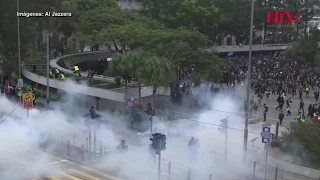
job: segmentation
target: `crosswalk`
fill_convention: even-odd
[[[76,166],[74,165],[70,165],[72,166],[67,166],[58,170],[55,170],[41,177],[35,178],[30,179],[33,180],[126,180],[124,179],[110,174],[115,174],[113,173],[107,173],[102,171],[98,169],[87,166],[80,165]]]
[[[100,168],[102,167],[97,168],[92,166],[75,164],[71,164],[63,163],[59,168],[55,168],[47,173],[40,177],[31,178],[31,180],[137,180],[135,179],[144,180],[157,179],[158,171],[158,163],[156,160],[155,162],[143,167],[139,171],[136,167],[133,171],[138,171],[140,172],[138,177],[128,176],[117,176],[117,172],[110,172]],[[187,167],[189,166],[180,162],[169,161],[168,159],[162,158],[161,163],[161,169],[160,173],[161,179],[183,180],[188,179],[191,173],[193,175],[197,172],[192,169]],[[213,177],[221,176],[223,180],[238,180],[240,179],[229,174],[228,175],[213,173]],[[209,179],[211,173],[207,172],[200,172],[202,179]],[[148,173],[149,177],[146,177]]]

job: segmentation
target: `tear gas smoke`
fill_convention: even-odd
[[[217,180],[221,174],[229,174],[233,172],[245,171],[245,167],[242,161],[243,156],[243,131],[228,129],[228,159],[229,163],[225,167],[224,150],[225,145],[224,136],[215,125],[220,125],[220,120],[228,116],[229,127],[242,130],[244,127],[244,120],[241,114],[243,101],[225,94],[221,93],[217,96],[211,97],[208,92],[202,92],[203,96],[196,96],[198,101],[204,101],[211,107],[220,111],[213,111],[209,110],[200,114],[197,122],[190,120],[176,120],[168,122],[163,122],[154,117],[154,132],[159,132],[167,135],[167,149],[162,153],[163,157],[163,163],[172,162],[172,173],[178,172],[176,179],[186,179],[188,167],[192,168],[192,179],[199,179],[209,177],[209,173],[213,173]],[[84,124],[86,118],[82,117],[88,112],[89,104],[94,104],[93,98],[88,98],[86,103],[74,103],[78,95],[68,92],[62,103],[57,103],[57,107],[52,110],[46,111],[42,111],[35,109],[29,110],[29,118],[25,110],[19,107],[12,113],[13,117],[8,117],[0,126],[0,137],[3,144],[0,147],[1,179],[8,179],[13,180],[21,178],[44,174],[47,170],[53,168],[48,166],[50,162],[50,155],[45,154],[41,156],[37,155],[37,149],[40,141],[44,138],[42,134],[49,133],[57,140],[63,135],[66,139],[74,137],[82,144],[87,136],[88,130]],[[101,124],[97,130],[97,144],[102,144],[107,147],[110,153],[106,156],[96,165],[102,169],[110,169],[117,170],[120,176],[132,179],[148,180],[157,178],[156,158],[154,154],[150,153],[149,146],[151,143],[149,139],[150,135],[149,131],[138,133],[126,127],[118,125],[111,125],[115,122],[123,122],[128,121],[128,118],[123,117],[118,114],[113,114],[109,112],[102,112],[106,124]],[[8,114],[18,105],[3,97],[0,100],[0,111],[4,112]],[[188,151],[188,142],[191,137],[195,137],[200,143],[199,153],[193,154]],[[120,154],[115,150],[121,139],[125,139],[129,147],[128,153]],[[163,167],[162,168],[163,175],[168,170]]]

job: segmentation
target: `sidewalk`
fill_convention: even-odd
[[[320,171],[306,167],[298,165],[291,163],[293,161],[294,157],[281,153],[279,148],[271,148],[269,145],[268,164],[275,167],[278,167],[280,171],[282,171],[281,170],[290,172],[293,175],[300,175],[305,176],[309,178],[319,179],[320,177]],[[265,151],[261,151],[258,156],[259,161],[264,163],[265,161]]]

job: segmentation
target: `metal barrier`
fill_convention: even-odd
[[[249,170],[250,170],[252,174],[252,178],[264,179],[267,180],[320,180],[318,179],[309,177],[299,174],[280,169],[277,167],[272,166],[259,163],[254,161],[249,163]]]
[[[5,113],[7,112],[0,111],[0,116],[3,121],[5,117],[6,118],[11,118],[16,119],[20,119],[22,118],[11,114]]]

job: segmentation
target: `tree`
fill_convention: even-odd
[[[172,61],[176,65],[190,65],[199,59],[198,55],[200,50],[201,51],[209,46],[211,42],[207,37],[200,33],[196,31],[192,31],[184,29],[155,29],[150,32],[147,40],[146,38],[146,44],[144,48],[149,50],[149,51],[153,52],[159,56],[162,56]]]
[[[180,27],[184,27],[190,30],[196,30],[208,36],[212,40],[214,40],[216,35],[215,33],[217,28],[217,25],[220,20],[219,8],[215,7],[215,1],[205,0],[190,1],[170,0],[164,0],[166,1],[158,0],[146,0],[142,2],[144,6],[143,14],[150,18],[155,19],[163,23],[166,27],[175,29]]]
[[[312,34],[313,35],[306,35],[300,38],[296,41],[293,43],[292,47],[286,50],[286,57],[296,60],[301,59],[301,58],[306,60],[311,67],[312,68],[316,67],[317,63],[318,53],[318,41],[320,40],[319,31],[320,30],[314,30]]]
[[[111,76],[116,77],[118,76],[125,80],[125,103],[128,99],[127,97],[128,91],[128,80],[129,82],[132,78],[132,74],[133,74],[131,66],[130,59],[126,57],[126,54],[123,54],[117,53],[113,55],[111,63],[110,63],[108,71]]]
[[[129,61],[132,74],[133,77],[137,78],[138,82],[138,90],[139,102],[140,104],[141,94],[141,90],[142,78],[139,76],[144,72],[138,72],[141,71],[145,71],[140,67],[144,67],[144,63],[146,62],[148,58],[152,56],[153,55],[149,52],[139,49],[131,51],[130,50],[127,54],[126,52],[126,57],[128,60]]]
[[[79,23],[77,25],[77,39],[81,40],[87,44],[92,46],[96,45],[101,42],[99,35],[100,32],[106,29],[111,27],[113,25],[119,25],[124,24],[124,23],[126,19],[123,14],[120,8],[118,7],[111,7],[101,6],[80,13]]]
[[[166,87],[170,85],[168,84],[173,81],[175,76],[173,63],[169,60],[165,58],[156,56],[151,56],[153,57],[148,57],[144,63],[144,66],[140,67],[138,71],[142,83],[148,86],[152,86],[153,90],[153,105],[155,102],[155,95],[158,87],[162,86]]]
[[[76,8],[76,2],[74,1],[68,0],[61,2],[61,4],[59,8],[58,7],[59,12],[69,12],[73,15],[70,17],[63,17],[65,18],[56,17],[57,19],[58,29],[57,27],[58,32],[62,32],[65,38],[64,39],[64,46],[67,47],[68,47],[68,39],[72,36],[74,32],[76,27],[76,23],[79,17],[79,12]]]

